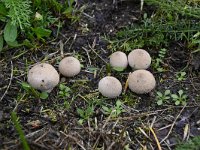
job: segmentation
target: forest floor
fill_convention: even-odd
[[[52,37],[46,44],[42,44],[36,49],[31,49],[24,47],[10,49],[0,54],[0,149],[23,149],[19,137],[11,118],[11,112],[15,109],[26,138],[31,149],[35,150],[76,149],[85,149],[83,150],[96,149],[118,150],[127,149],[159,149],[159,145],[162,149],[174,149],[178,144],[191,138],[200,135],[200,76],[199,72],[200,66],[200,54],[191,52],[186,46],[185,41],[171,41],[169,45],[163,48],[167,49],[163,62],[162,67],[166,71],[158,72],[153,64],[147,69],[154,74],[156,81],[156,88],[150,93],[142,95],[138,95],[132,92],[128,89],[116,99],[108,99],[102,96],[98,91],[98,83],[100,79],[109,74],[119,79],[124,88],[128,75],[132,70],[128,68],[122,72],[114,71],[108,67],[110,53],[117,51],[111,47],[114,45],[109,42],[116,38],[116,33],[127,26],[140,24],[145,11],[149,16],[154,12],[155,8],[145,4],[142,11],[140,2],[134,1],[126,1],[96,0],[87,2],[81,0],[78,4],[78,7],[85,7],[78,21],[72,24],[66,22],[56,38]],[[66,95],[59,94],[62,89],[57,86],[49,95],[47,99],[43,100],[35,97],[26,91],[20,83],[27,82],[27,70],[37,62],[48,62],[58,69],[58,64],[62,56],[68,56],[70,55],[74,56],[80,60],[82,66],[81,73],[72,78],[64,78],[61,74],[61,84],[68,90]],[[163,93],[167,90],[177,94],[181,89],[186,97],[186,99],[182,99],[186,104],[175,105],[174,102],[167,102],[157,106],[158,97],[157,92]],[[143,46],[142,48],[148,51],[154,60],[159,57],[159,48]],[[124,51],[127,55],[130,51]],[[118,113],[113,112],[114,108]],[[119,46],[116,50],[121,50]],[[117,101],[120,102],[118,106]]]

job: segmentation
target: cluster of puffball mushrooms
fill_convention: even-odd
[[[151,58],[148,52],[142,49],[135,49],[129,53],[128,57],[127,58],[126,54],[120,51],[114,52],[110,57],[110,63],[111,67],[115,68],[119,68],[126,69],[128,65],[134,70],[136,70],[129,74],[128,81],[128,86],[131,91],[138,94],[143,94],[148,93],[154,89],[156,85],[156,82],[154,77],[152,73],[146,70],[150,65],[151,63]],[[120,82],[117,78],[111,76],[107,76],[100,80],[98,87],[99,90],[102,95],[109,98],[115,98],[119,96],[122,92],[122,86]]]
[[[126,54],[120,51],[114,52],[110,57],[110,65],[113,67],[118,67],[126,69],[128,65],[135,70],[129,75],[128,80],[128,85],[130,90],[138,94],[143,94],[148,93],[153,90],[156,84],[155,78],[149,71],[145,70],[150,66],[151,62],[151,58],[148,52],[142,49],[136,49],[129,53],[127,58]],[[53,66],[47,63],[38,63],[31,68],[28,73],[28,82],[32,87],[41,91],[51,92],[55,86],[59,84],[60,79],[59,74]],[[114,77],[110,76],[106,76],[99,81],[98,88],[99,92],[104,96],[110,98],[115,98],[119,96],[122,92],[122,85],[118,79]],[[81,67],[79,60],[71,56],[69,56],[62,59],[59,64],[58,69],[61,74],[66,77],[72,77],[80,73]]]
[[[29,70],[28,75],[28,83],[34,88],[42,91],[51,92],[55,86],[59,84],[60,79],[59,75],[55,68],[51,65],[47,63],[40,63],[35,65]],[[81,68],[81,66],[79,60],[74,57],[70,56],[64,58],[60,61],[58,69],[61,74],[66,77],[72,77],[76,75],[80,72]]]

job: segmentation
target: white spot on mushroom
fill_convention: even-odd
[[[128,81],[128,85],[131,91],[136,93],[139,94],[143,94],[148,93],[154,89],[156,85],[156,82],[154,77],[152,73],[146,70],[137,70],[133,72],[129,75]]]
[[[123,70],[127,68],[128,64],[128,60],[126,54],[120,51],[116,51],[118,52],[114,52],[114,53],[110,55],[110,65],[114,68],[121,68]]]
[[[99,81],[98,88],[99,92],[104,96],[110,98],[115,98],[119,96],[121,94],[122,90],[122,86],[119,80],[114,77],[110,76],[107,76],[103,78]]]
[[[137,49],[133,50],[133,51],[129,53],[128,58],[128,62],[129,64],[132,68],[137,70],[138,69],[146,69],[150,66],[151,62],[151,58],[148,52],[142,49]]]
[[[52,65],[45,63],[35,64],[29,71],[28,74],[28,83],[34,88],[39,90],[44,91],[50,92],[59,82],[59,75],[58,73]]]
[[[81,67],[79,60],[74,57],[70,57],[72,56],[68,57],[65,57],[64,60],[63,58],[59,64],[59,70],[62,75],[68,77],[72,77],[80,73]]]

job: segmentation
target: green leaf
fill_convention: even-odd
[[[113,67],[113,69],[119,72],[125,71],[123,70],[126,68],[123,67]]]
[[[61,84],[60,83],[59,88],[62,92],[65,88],[65,85]]]
[[[160,92],[157,92],[157,94],[160,98],[161,97],[164,95]]]
[[[0,15],[6,16],[8,13],[8,12],[4,4],[2,3],[0,3]]]
[[[40,93],[40,98],[43,99],[47,99],[48,97],[48,93],[47,92],[44,92]]]
[[[170,94],[170,90],[166,90],[165,93],[165,95],[169,95]]]
[[[67,92],[69,92],[71,89],[68,87],[66,85],[64,91]]]
[[[27,39],[25,39],[22,44],[23,45],[29,47],[27,48],[32,48],[36,46]]]
[[[116,106],[118,107],[122,105],[122,102],[118,100],[117,99]]]
[[[27,141],[24,133],[22,129],[22,127],[18,120],[18,118],[16,112],[11,112],[11,119],[15,127],[15,128],[17,131],[19,135],[21,141],[24,148],[24,150],[30,150],[30,148]]]
[[[108,107],[104,106],[102,106],[102,108],[105,112],[109,113],[107,112],[110,112],[110,109]]]
[[[80,117],[84,118],[84,111],[83,110],[78,108],[77,111],[77,112],[80,116]]]
[[[157,105],[162,105],[163,103],[162,99],[161,101],[160,99],[158,102],[157,100]]]
[[[181,72],[181,76],[185,76],[186,74],[186,72]]]
[[[1,34],[0,39],[0,53],[3,49],[3,38]]]
[[[24,82],[22,82],[21,85],[23,89],[27,91],[31,89],[31,87],[28,83]]]
[[[17,42],[18,41],[9,42],[11,41],[7,41],[7,44],[12,47],[18,47],[22,45]]]
[[[182,99],[186,99],[187,97],[187,95],[182,95]]]
[[[179,90],[178,92],[180,96],[183,94],[183,90]]]
[[[4,29],[4,38],[6,42],[14,42],[16,40],[17,36],[17,26],[10,23],[12,22],[10,20],[6,25]]]
[[[176,101],[175,104],[175,105],[179,105],[180,103],[180,101]]]
[[[171,97],[174,99],[178,99],[178,96],[175,94],[171,94]]]
[[[165,70],[162,68],[157,68],[158,73],[159,72],[163,72]]]
[[[163,99],[167,100],[170,99],[170,98],[171,97],[167,96]]]
[[[84,120],[85,119],[79,119],[78,123],[81,125],[83,124]]]
[[[37,28],[33,28],[32,31],[34,32],[38,39],[42,39],[44,37],[49,37],[51,34],[51,30],[40,27],[35,27]]]
[[[184,101],[182,101],[182,105],[186,105],[186,102]]]

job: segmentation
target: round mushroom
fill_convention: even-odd
[[[118,68],[123,70],[127,68],[128,64],[128,60],[126,54],[120,51],[116,51],[118,52],[114,52],[114,53],[110,55],[110,64],[112,67],[117,69]]]
[[[59,75],[55,68],[51,65],[47,63],[40,63],[35,65],[29,70],[28,75],[28,83],[34,88],[39,90],[44,91],[50,92],[59,82]]]
[[[104,96],[110,98],[115,98],[119,96],[121,94],[122,90],[122,86],[119,80],[114,77],[110,76],[107,76],[103,78],[99,81],[98,88],[99,92]]]
[[[128,81],[128,85],[131,91],[136,93],[139,94],[143,94],[148,93],[154,89],[156,85],[156,82],[154,77],[152,73],[146,70],[137,70],[133,72],[129,75]]]
[[[130,66],[134,69],[138,70],[139,69],[146,69],[150,66],[151,62],[151,59],[150,54],[146,51],[142,49],[137,49],[133,50],[133,51],[129,53],[128,58],[128,62]]]
[[[72,77],[80,73],[81,67],[79,60],[74,57],[70,56],[68,57],[66,57],[61,60],[59,64],[59,71],[63,76],[68,77]]]

